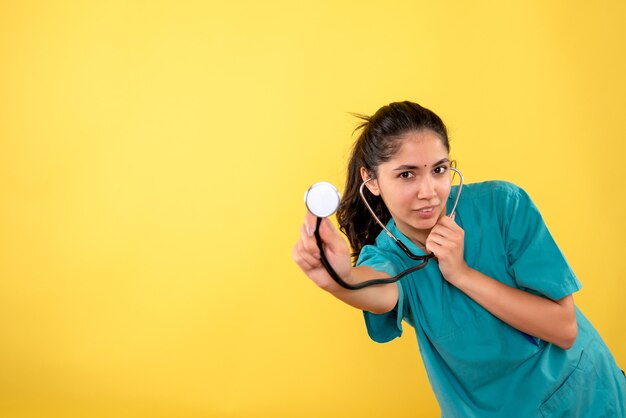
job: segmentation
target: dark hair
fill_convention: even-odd
[[[382,229],[375,221],[362,201],[359,194],[359,188],[362,182],[360,171],[362,166],[371,176],[376,176],[379,165],[391,159],[402,145],[401,137],[410,132],[430,130],[437,134],[448,151],[450,147],[446,128],[440,117],[430,110],[409,101],[391,103],[379,109],[373,116],[354,115],[364,121],[354,131],[362,130],[353,147],[349,162],[346,183],[343,196],[337,212],[337,217],[340,229],[348,238],[353,250],[353,257],[357,257],[364,245],[372,244]],[[373,195],[366,187],[364,193],[373,210],[384,224],[388,222],[391,216],[381,197]]]

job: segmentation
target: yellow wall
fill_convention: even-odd
[[[0,417],[395,417],[438,416],[438,409],[421,364],[412,330],[391,344],[377,345],[367,339],[359,312],[347,308],[314,287],[289,259],[304,213],[302,194],[313,181],[326,180],[341,184],[355,121],[347,112],[370,113],[390,101],[410,99],[436,110],[450,126],[453,154],[469,181],[508,179],[528,189],[585,288],[576,297],[579,306],[596,325],[622,365],[626,366],[624,253],[626,200],[623,195],[626,103],[625,3],[615,0],[593,6],[587,1],[528,2],[346,1],[159,1],[0,1]]]

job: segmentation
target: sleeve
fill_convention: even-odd
[[[398,289],[398,302],[395,308],[390,312],[383,314],[374,314],[370,312],[363,311],[366,326],[368,334],[373,341],[380,343],[388,342],[402,335],[402,321],[405,315],[405,308],[406,304],[404,291],[400,282],[396,282]],[[365,246],[361,251],[357,262],[357,266],[364,265],[393,276],[399,273],[397,265],[390,260],[376,247],[372,246]]]
[[[573,293],[582,287],[551,235],[538,210],[525,191],[511,184],[512,190],[505,198],[505,211],[503,231],[510,272],[515,279],[518,287],[533,293],[548,297],[553,300],[557,300]]]

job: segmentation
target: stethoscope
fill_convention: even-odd
[[[319,182],[312,185],[306,192],[304,198],[306,207],[313,215],[317,216],[316,226],[314,234],[320,253],[320,261],[331,277],[341,286],[347,289],[356,290],[374,285],[394,283],[406,275],[424,268],[430,259],[436,256],[432,253],[425,255],[417,255],[410,251],[407,246],[403,243],[382,223],[369,204],[364,194],[364,188],[368,182],[375,178],[369,178],[363,182],[359,188],[359,194],[369,212],[386,233],[411,260],[420,261],[418,265],[409,268],[393,277],[369,280],[356,284],[350,284],[346,282],[336,273],[326,257],[319,232],[319,228],[323,218],[330,216],[337,211],[340,201],[339,191],[329,182]],[[459,175],[460,180],[455,201],[449,216],[452,217],[456,210],[464,183],[464,179],[460,170],[450,167],[452,171]]]

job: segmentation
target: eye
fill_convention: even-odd
[[[413,177],[413,173],[409,171],[404,171],[406,172],[401,172],[399,175],[400,178],[404,179],[408,179]]]
[[[434,168],[433,172],[436,174],[443,174],[448,171],[448,167],[444,165],[443,166],[439,166],[435,168]]]

